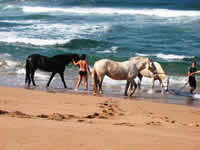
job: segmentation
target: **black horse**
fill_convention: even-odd
[[[64,85],[64,88],[67,88],[64,78],[64,76],[65,66],[69,64],[73,60],[78,61],[79,59],[79,55],[75,54],[68,54],[56,55],[52,57],[43,56],[39,54],[33,54],[29,56],[28,56],[26,60],[26,67],[25,65],[26,71],[25,84],[29,86],[30,86],[32,80],[33,87],[34,86],[36,86],[34,79],[34,75],[36,70],[38,69],[49,72],[52,72],[51,76],[46,86],[49,87],[49,85],[56,73],[59,73],[60,76]]]

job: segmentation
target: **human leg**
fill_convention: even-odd
[[[196,82],[195,78],[190,78],[189,81],[190,89],[190,93],[193,94],[193,92],[196,88]]]
[[[79,78],[77,83],[76,86],[75,90],[79,90],[78,89],[82,80],[82,76],[80,75],[79,74]]]
[[[84,78],[84,82],[86,90],[88,90],[88,75],[87,74],[83,76]]]

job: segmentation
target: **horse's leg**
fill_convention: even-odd
[[[103,94],[102,85],[104,77],[104,75],[100,77],[99,82],[99,88],[100,94]]]
[[[143,77],[141,73],[139,73],[138,76],[139,79],[138,84],[139,90],[141,88],[141,84],[142,80]]]
[[[31,82],[31,73],[29,71],[28,78],[28,86],[30,86]]]
[[[154,88],[155,80],[154,76],[152,79],[152,88]]]
[[[163,93],[161,94],[164,94],[164,90],[165,92],[164,87],[162,80],[160,78],[157,80],[159,80],[161,88],[162,88],[161,92]]]
[[[26,64],[25,68],[26,72],[25,83],[25,87],[28,86],[26,87],[30,87],[31,80],[30,77],[30,71],[31,67],[28,60],[27,62],[26,60]],[[28,84],[28,85],[27,86],[27,84]]]
[[[130,81],[127,80],[125,90],[124,95],[127,96],[128,96],[127,92],[130,84]]]
[[[137,85],[134,79],[131,81],[131,91],[133,89],[133,85],[134,85],[134,89],[130,94],[129,96],[132,96],[135,92],[137,88]]]
[[[31,79],[34,87],[35,86],[36,86],[34,79],[35,70],[32,70],[31,73]]]
[[[94,68],[93,73],[94,87],[94,94],[96,94],[98,89],[97,85],[99,81],[98,80],[97,74],[95,69]]]
[[[25,87],[28,86],[29,88],[31,81],[30,76],[30,72],[28,71],[26,71],[25,83]]]
[[[52,72],[51,76],[46,86],[47,87],[49,87],[51,81],[55,75],[57,73],[53,72]]]
[[[163,89],[164,87],[164,86],[161,79],[159,79],[160,85]]]
[[[62,81],[64,85],[64,88],[67,88],[64,78],[64,72],[60,72],[62,73],[59,73]]]
[[[30,74],[26,73],[25,82],[26,85],[29,79],[29,75]]]

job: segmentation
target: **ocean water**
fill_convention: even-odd
[[[5,65],[0,71],[0,86],[24,87],[24,76],[25,72],[24,67],[26,57],[31,54],[36,53],[48,56],[52,56],[57,54],[70,53],[87,54],[87,58],[92,69],[92,67],[96,60],[104,58],[112,59],[118,61],[123,61],[135,56],[147,56],[160,63],[163,67],[165,71],[170,77],[170,88],[179,88],[183,86],[187,79],[187,72],[192,60],[196,60],[200,65],[200,25],[200,1],[196,0],[101,0],[0,0],[0,63]],[[104,84],[107,95],[123,95],[124,81],[116,81],[106,78]],[[74,89],[78,73],[78,69],[72,65],[66,67],[65,78],[69,88]],[[36,76],[36,81],[40,88],[44,87],[49,77],[49,73],[37,71]],[[166,102],[186,104],[187,100],[182,97],[177,100],[172,102],[173,97],[170,95],[164,96]],[[52,82],[51,87],[62,88],[63,86],[58,76]],[[159,95],[154,96],[150,91],[145,94],[138,94],[138,97],[151,97],[156,99]],[[151,87],[151,79],[144,79],[143,84],[146,89]],[[192,105],[199,105],[199,101],[195,101]],[[90,79],[90,88],[92,91],[92,79]],[[198,85],[197,92],[200,92],[199,87]],[[159,85],[157,82],[157,87],[159,90]]]

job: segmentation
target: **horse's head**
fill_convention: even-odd
[[[135,62],[136,62],[137,68],[139,71],[144,70],[142,69],[147,69],[153,73],[154,74],[158,73],[157,72],[156,68],[151,58],[150,58],[139,56],[135,57],[133,57],[129,60]]]
[[[158,73],[157,72],[156,66],[154,64],[151,58],[147,58],[146,68],[154,74]]]

